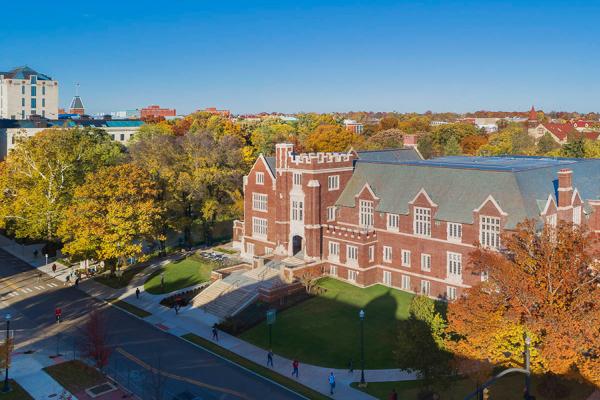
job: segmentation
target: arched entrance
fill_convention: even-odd
[[[296,235],[292,237],[292,255],[297,255],[297,254],[302,252],[303,237]]]

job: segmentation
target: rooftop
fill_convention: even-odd
[[[39,73],[31,68],[27,66],[19,66],[8,72],[0,72],[0,75],[4,75],[5,78],[16,79],[29,79],[33,75],[37,76],[37,80],[52,80],[52,78],[47,75]]]

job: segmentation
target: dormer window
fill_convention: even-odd
[[[484,216],[480,216],[480,242],[482,246],[494,249],[500,249],[500,219],[496,217]]]
[[[359,207],[359,223],[360,227],[365,228],[369,228],[373,227],[373,201],[364,200],[360,200]]]
[[[415,235],[431,237],[431,209],[419,207],[414,207],[414,218],[413,227]]]
[[[399,215],[397,214],[387,214],[387,228],[388,230],[397,231],[399,230]]]
[[[447,240],[450,241],[456,242],[460,242],[462,237],[462,225],[459,223],[450,223],[450,221],[447,225]]]

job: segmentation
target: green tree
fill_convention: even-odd
[[[54,128],[42,131],[30,138],[22,138],[8,156],[0,169],[0,227],[19,238],[57,242],[56,231],[66,209],[70,204],[75,188],[84,181],[85,175],[107,165],[112,165],[122,158],[122,147],[111,139],[104,131],[93,129],[58,129]]]
[[[444,147],[444,154],[449,156],[453,156],[460,155],[461,153],[461,148],[457,138],[453,136],[449,139]]]
[[[417,147],[423,158],[428,159],[429,159],[435,155],[433,146],[433,142],[430,134],[428,134],[419,137],[417,143]]]
[[[569,135],[566,143],[562,146],[561,150],[561,154],[563,157],[578,158],[583,158],[585,155],[585,141],[583,135],[574,133]]]
[[[473,124],[457,123],[439,125],[432,130],[431,135],[432,141],[437,153],[441,154],[450,139],[454,137],[458,144],[467,136],[480,135],[478,130]]]
[[[289,124],[270,121],[262,124],[255,128],[251,135],[251,142],[257,154],[271,155],[274,154],[275,146],[277,143],[288,142],[294,138],[296,134],[294,127]]]
[[[479,155],[489,156],[511,154],[534,154],[536,151],[534,139],[528,135],[522,125],[513,123],[504,129],[495,134],[491,135],[488,144],[481,146],[478,151]]]
[[[335,125],[320,125],[310,134],[306,140],[305,145],[309,151],[318,152],[339,152],[349,150],[351,146],[356,146],[360,147],[362,142],[364,139],[358,135],[350,131],[346,130],[343,126]]]
[[[548,132],[547,132],[538,140],[537,145],[537,153],[541,155],[545,155],[559,148],[560,148],[560,144],[556,142]]]

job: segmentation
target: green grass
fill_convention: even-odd
[[[186,340],[205,348],[231,361],[256,373],[262,376],[278,383],[310,399],[317,400],[326,400],[330,398],[315,391],[301,384],[297,381],[279,374],[270,369],[255,363],[247,359],[221,347],[214,343],[189,332],[181,337]]]
[[[112,305],[118,308],[120,308],[133,314],[141,318],[145,318],[151,316],[151,313],[142,309],[122,300],[114,299],[108,299],[107,301]]]
[[[237,254],[237,251],[230,249],[222,247],[217,247],[213,250],[227,254],[234,255],[232,254]]]
[[[289,358],[298,358],[301,362],[335,368],[346,368],[351,358],[356,369],[359,365],[360,353],[360,321],[358,315],[360,309],[365,308],[366,318],[364,323],[365,345],[365,365],[366,369],[395,368],[396,364],[392,350],[395,346],[397,333],[396,329],[397,321],[408,317],[408,311],[413,295],[380,285],[363,289],[329,278],[320,280],[319,285],[327,289],[326,293],[305,301],[278,314],[273,330],[273,352]],[[268,345],[268,331],[266,323],[262,323],[241,334],[240,338],[266,349]]]
[[[107,381],[107,379],[97,370],[78,360],[73,360],[54,365],[44,368],[44,370],[66,389],[72,393],[80,392],[86,389]]]
[[[414,381],[406,381],[402,382],[387,382],[369,383],[366,388],[358,388],[357,383],[353,383],[352,387],[365,392],[379,399],[387,400],[392,389],[395,388],[398,394],[398,399],[409,400],[416,400],[419,390],[418,382]],[[522,399],[522,395],[524,386],[524,375],[511,375],[500,379],[497,383],[490,388],[490,398],[497,400],[515,400]],[[476,389],[474,382],[464,379],[460,379],[453,385],[446,389],[437,389],[441,399],[448,400],[461,400]],[[585,400],[594,391],[593,387],[572,381],[563,381],[567,386],[571,388],[571,392],[569,396],[561,400]],[[534,376],[532,380],[532,391],[538,400],[554,400],[541,395],[537,389],[539,378]]]
[[[11,391],[6,393],[2,393],[0,388],[0,399],[5,400],[34,400],[34,398],[29,395],[15,380],[9,379],[9,383]]]
[[[178,290],[204,282],[209,281],[211,272],[215,268],[216,264],[203,260],[198,257],[192,256],[179,261],[174,261],[153,273],[144,285],[145,291],[152,294],[163,294]],[[161,275],[164,271],[164,287],[161,287]]]
[[[98,282],[105,285],[115,289],[119,289],[127,286],[131,281],[135,275],[143,271],[143,270],[149,265],[145,263],[132,266],[125,269],[120,277],[108,275],[108,274],[94,278]]]

